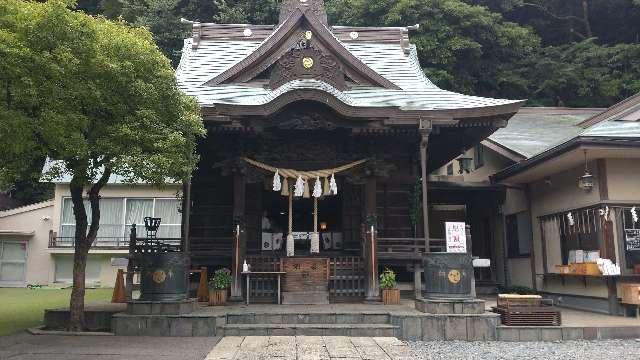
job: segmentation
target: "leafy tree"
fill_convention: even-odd
[[[172,67],[154,43],[151,34],[144,28],[132,27],[121,21],[113,22],[101,17],[92,17],[72,9],[69,1],[54,0],[43,3],[17,0],[0,1],[0,82],[0,176],[6,179],[16,178],[35,160],[45,157],[58,160],[45,176],[55,176],[64,172],[71,176],[70,189],[76,223],[70,330],[81,330],[84,314],[85,270],[88,252],[97,235],[100,217],[99,194],[112,174],[119,174],[131,181],[140,180],[161,186],[168,181],[179,182],[188,178],[196,163],[195,146],[196,138],[204,134],[203,126],[195,100],[182,94],[177,88]],[[90,219],[84,206],[85,194],[91,207]]]
[[[335,0],[328,3],[328,11],[335,24],[363,26],[403,26],[419,24],[419,29],[411,34],[411,39],[416,45],[420,62],[425,71],[434,82],[445,88],[462,92],[493,96],[502,94],[501,88],[502,84],[498,79],[506,79],[505,65],[528,57],[539,45],[539,38],[528,29],[513,23],[505,21],[500,14],[489,11],[486,7],[467,4],[461,0]]]
[[[504,72],[512,79],[502,79],[504,90],[508,93],[531,98],[530,104],[541,106],[604,107],[640,92],[640,44],[597,45],[593,39],[574,44],[541,48],[535,55],[509,65],[510,71]]]

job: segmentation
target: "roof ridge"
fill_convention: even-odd
[[[0,212],[0,218],[18,214],[47,207],[54,205],[54,198],[30,204],[24,205],[14,208],[5,210]]]
[[[626,111],[631,108],[636,106],[640,106],[640,92],[615,104],[608,108],[604,111],[578,124],[580,126],[584,129],[587,129],[603,121],[610,119],[610,118]]]

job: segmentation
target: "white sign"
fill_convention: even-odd
[[[454,253],[467,253],[466,238],[466,227],[464,222],[445,222],[446,238],[446,244],[447,252]]]

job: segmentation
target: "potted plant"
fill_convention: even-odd
[[[384,305],[400,305],[400,292],[396,285],[397,285],[396,278],[396,274],[390,268],[386,268],[380,275],[380,287],[382,290],[382,296]]]
[[[215,271],[213,275],[209,281],[209,306],[221,306],[226,304],[227,298],[227,293],[229,288],[231,284],[231,271],[226,268],[222,268]]]

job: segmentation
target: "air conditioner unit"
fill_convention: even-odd
[[[323,250],[327,250],[331,249],[333,245],[332,234],[333,233],[321,233],[322,243],[322,248]]]

